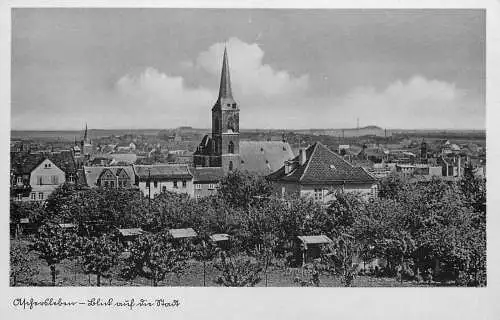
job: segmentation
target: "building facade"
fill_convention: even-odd
[[[186,194],[192,197],[194,196],[193,175],[190,171],[187,165],[174,164],[168,165],[161,164],[163,165],[137,165],[133,166],[135,177],[135,183],[144,195],[152,198],[159,194],[167,192],[181,193]]]

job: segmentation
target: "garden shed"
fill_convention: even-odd
[[[331,244],[334,242],[330,238],[325,235],[311,235],[307,236],[298,236],[298,242],[299,246],[297,252],[301,258],[298,257],[302,264],[303,265],[311,261],[320,257],[322,249],[326,246]]]
[[[119,237],[120,240],[127,248],[131,242],[139,236],[145,233],[141,228],[128,228],[124,229],[118,229]]]

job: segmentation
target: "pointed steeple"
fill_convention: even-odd
[[[87,127],[87,123],[85,123],[84,139],[85,143],[87,140],[87,134],[88,128]]]
[[[234,100],[232,94],[230,78],[229,64],[228,63],[227,49],[226,47],[224,48],[223,63],[222,68],[220,85],[218,101],[220,102],[223,99],[227,99]]]

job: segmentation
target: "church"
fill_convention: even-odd
[[[234,170],[245,171],[255,175],[265,176],[279,169],[287,161],[294,157],[291,147],[286,141],[240,141],[239,115],[240,111],[239,105],[236,101],[233,96],[231,85],[227,48],[225,48],[223,57],[219,93],[217,100],[212,109],[212,128],[211,136],[205,135],[193,155],[193,164],[195,168],[220,168],[224,175]]]

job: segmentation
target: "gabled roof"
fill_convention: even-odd
[[[11,169],[14,174],[29,174],[37,167],[46,159],[48,159],[53,162],[56,166],[67,174],[76,174],[76,167],[73,155],[71,151],[59,151],[61,152],[41,153],[11,152]]]
[[[291,161],[296,163],[295,169],[288,174],[285,173],[285,166],[268,176],[268,180],[275,181],[292,182],[304,184],[358,183],[375,183],[376,179],[369,174],[362,168],[353,166],[347,162],[339,155],[335,153],[319,142],[305,149],[306,156],[306,160],[304,164],[300,165],[298,156]]]
[[[140,181],[145,181],[151,178],[156,180],[163,179],[190,179],[194,177],[189,170],[188,165],[182,164],[163,164],[161,165],[137,165],[133,166],[135,174]]]
[[[102,166],[84,166],[83,171],[85,178],[86,186],[93,187],[97,186],[97,182],[103,171],[109,170],[116,176],[119,170],[124,170],[127,174],[131,180],[132,186],[135,182],[135,178],[134,171],[132,166],[108,166],[110,167]]]
[[[239,148],[241,163],[240,170],[249,172],[250,173],[265,176],[277,170],[284,165],[284,162],[292,159],[294,155],[290,146],[287,142],[279,141],[240,141]]]

